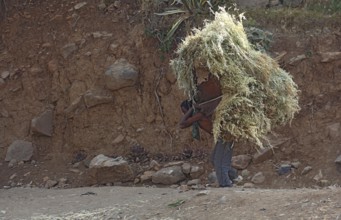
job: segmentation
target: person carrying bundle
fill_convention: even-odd
[[[221,92],[220,85],[217,79],[209,73],[209,78],[198,86],[198,93],[196,99],[197,103],[193,105],[192,101],[186,100],[181,103],[181,109],[184,114],[179,124],[182,129],[187,127],[194,126],[194,129],[198,126],[203,130],[212,135],[213,135],[213,124],[212,119],[214,111],[218,105],[221,100]],[[224,141],[223,139],[219,138],[216,143],[213,151],[211,160],[215,170],[219,186],[222,187],[232,187],[233,185],[231,178],[235,178],[236,171],[231,167],[232,153],[234,142],[231,135],[231,141]],[[194,138],[198,138],[198,131],[194,133]]]

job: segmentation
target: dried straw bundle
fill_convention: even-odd
[[[284,124],[293,119],[295,113],[299,111],[297,85],[293,82],[292,78],[287,72],[280,68],[276,62],[269,56],[253,49],[248,40],[242,22],[242,15],[238,18],[229,14],[222,8],[220,11],[215,13],[215,19],[210,22],[206,22],[202,30],[195,29],[193,34],[187,37],[178,48],[177,52],[177,57],[171,61],[171,66],[177,77],[179,87],[184,89],[192,100],[195,95],[197,86],[195,80],[196,74],[194,70],[199,66],[203,66],[211,73],[219,79],[223,95],[222,100],[216,110],[213,123],[213,132],[215,140],[219,137],[224,138],[224,134],[229,133],[237,139],[247,139],[255,143],[260,147],[264,147],[260,139],[266,134],[275,126]]]

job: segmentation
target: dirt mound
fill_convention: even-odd
[[[169,69],[169,55],[160,53],[157,40],[149,37],[145,33],[147,24],[143,22],[146,14],[135,1],[128,1],[123,4],[114,3],[104,7],[98,2],[63,2],[51,0],[47,1],[28,1],[24,4],[14,1],[7,5],[6,18],[0,22],[1,35],[0,42],[0,73],[2,77],[0,81],[0,158],[5,158],[8,147],[14,140],[24,140],[34,143],[35,151],[32,158],[35,162],[12,167],[8,167],[8,163],[1,163],[1,186],[8,185],[14,173],[22,184],[30,184],[41,185],[45,176],[53,179],[68,178],[72,186],[81,186],[88,185],[85,167],[73,167],[76,162],[100,154],[131,157],[133,149],[140,148],[148,155],[146,161],[152,158],[162,161],[176,160],[190,158],[205,162],[207,170],[211,169],[206,156],[210,152],[213,142],[210,136],[202,133],[202,142],[192,141],[190,130],[180,131],[177,124],[181,115],[178,105],[184,98],[183,91],[178,90],[175,77]],[[280,60],[281,66],[292,74],[301,91],[300,100],[301,111],[289,126],[276,129],[274,156],[262,163],[249,165],[248,170],[252,173],[262,171],[266,177],[265,182],[259,186],[280,188],[313,186],[318,183],[312,178],[321,173],[317,180],[325,180],[326,185],[341,184],[341,178],[334,162],[337,156],[341,154],[341,110],[340,94],[341,86],[341,59],[331,52],[340,52],[341,36],[340,27],[317,27],[301,32],[295,31],[295,23],[290,30],[263,25],[276,35],[271,50],[272,56],[283,55]],[[123,58],[138,70],[138,79],[135,85],[112,91],[106,87],[105,71],[116,61]],[[51,137],[32,130],[31,121],[47,111],[53,111],[52,124],[53,129]],[[300,162],[298,169],[288,175],[278,176],[275,167],[288,162]],[[253,148],[247,143],[237,143],[235,154],[255,154]],[[90,97],[96,103],[92,106],[86,101],[87,95],[101,93]],[[302,170],[307,166],[314,168],[307,175],[301,175]],[[104,97],[110,97],[113,101],[102,102]],[[193,153],[184,157],[188,151]],[[102,100],[98,105],[99,96]]]

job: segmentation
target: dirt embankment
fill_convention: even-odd
[[[192,157],[200,158],[210,152],[212,140],[208,135],[202,133],[202,142],[192,141],[190,130],[182,131],[176,126],[180,117],[179,104],[186,96],[177,88],[176,79],[169,69],[169,55],[160,53],[156,40],[146,35],[145,13],[134,0],[101,9],[98,6],[99,2],[86,1],[86,5],[75,7],[80,2],[58,1],[29,1],[24,4],[14,1],[8,6],[7,17],[0,24],[1,37],[0,42],[0,73],[9,72],[0,83],[0,158],[5,158],[8,147],[14,140],[24,140],[32,142],[36,148],[33,157],[37,164],[27,164],[9,169],[6,162],[2,163],[0,185],[6,185],[13,172],[19,175],[30,174],[23,177],[23,181],[28,183],[32,180],[39,184],[44,176],[52,176],[56,178],[67,177],[74,182],[74,186],[87,185],[78,174],[70,171],[71,164],[80,154],[90,157],[101,153],[113,156],[128,156],[133,146],[143,148],[152,157],[161,161],[168,159],[179,159],[185,149],[193,151]],[[280,60],[281,65],[292,74],[301,91],[300,104],[302,109],[290,125],[276,129],[275,154],[271,159],[259,164],[253,164],[248,168],[251,172],[262,171],[267,178],[262,187],[302,187],[315,185],[313,177],[321,172],[328,185],[341,184],[341,178],[334,161],[341,152],[341,110],[341,62],[340,58],[329,59],[330,52],[339,52],[341,48],[341,28],[331,26],[325,27],[312,25],[303,31],[298,31],[299,26],[284,27],[264,24],[264,28],[273,31],[275,38],[270,52],[275,56],[284,54]],[[114,91],[107,89],[104,74],[108,67],[121,58],[125,59],[138,70],[138,80],[135,85]],[[32,131],[31,120],[48,110],[53,112],[53,129],[51,137],[38,135]],[[299,161],[301,165],[296,171],[288,176],[278,176],[275,170],[276,166],[287,161]],[[90,106],[85,101],[85,95],[98,92],[114,100]],[[236,147],[235,154],[254,154],[255,150],[249,144],[239,143]],[[304,177],[300,173],[305,166],[310,166],[314,169]]]

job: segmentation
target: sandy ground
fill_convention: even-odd
[[[341,187],[316,190],[312,189],[280,190],[229,188],[209,188],[203,191],[195,190],[180,193],[177,189],[165,188],[123,187],[102,187],[100,188],[79,188],[60,190],[17,188],[6,190],[0,189],[0,219],[101,219],[227,219],[333,219],[337,220],[341,219]]]

